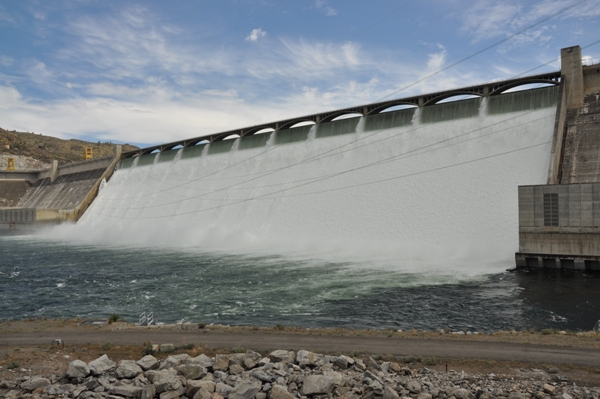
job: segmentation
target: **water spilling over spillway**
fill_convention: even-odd
[[[547,178],[558,90],[553,87],[385,113],[364,118],[354,118],[205,144],[125,160],[77,225],[61,228],[51,234],[97,243],[167,247],[181,246],[206,251],[283,254],[292,257],[315,258],[421,272],[442,270],[471,275],[494,272],[509,266],[518,246],[517,185],[544,184]]]

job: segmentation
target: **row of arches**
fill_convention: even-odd
[[[388,101],[312,115],[245,128],[232,131],[218,133],[151,147],[123,154],[123,158],[127,158],[213,142],[234,139],[241,137],[269,133],[280,130],[315,124],[330,122],[345,119],[396,111],[404,109],[430,106],[444,103],[481,97],[496,96],[512,92],[559,85],[560,81],[560,72],[553,73],[492,83],[430,94]]]

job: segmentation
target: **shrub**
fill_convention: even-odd
[[[240,347],[234,347],[233,349],[232,347],[232,352],[237,353],[241,353],[245,352],[244,348]]]
[[[403,359],[403,362],[406,363],[413,363],[415,360],[414,356],[410,355],[409,356],[405,356]]]
[[[195,344],[193,343],[187,343],[189,344],[185,345],[185,348],[189,350],[193,349],[195,346]]]
[[[105,342],[107,343],[104,343],[102,347],[104,351],[108,351],[112,348],[112,344],[109,342]]]
[[[378,361],[383,359],[383,355],[379,354],[374,354],[372,357],[373,359]]]
[[[10,369],[14,369],[19,367],[19,365],[16,361],[12,361],[7,364],[6,368],[10,370]]]
[[[354,351],[350,352],[350,356],[353,357],[358,357],[360,354],[361,353],[357,350],[352,350]]]
[[[438,361],[437,357],[430,357],[426,359],[424,363],[429,366],[434,366],[436,365]]]
[[[278,323],[275,328],[279,330],[284,330],[285,328],[285,326],[283,324],[279,323]]]
[[[117,321],[122,319],[120,315],[116,313],[114,313],[110,315],[109,320],[108,319],[109,324],[111,324]]]
[[[554,333],[554,330],[550,328],[546,329],[542,329],[541,332],[544,335],[549,335]]]

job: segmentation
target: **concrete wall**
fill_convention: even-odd
[[[31,185],[25,180],[12,180],[6,181],[0,180],[0,210],[4,207],[14,207],[18,204],[20,200],[25,194]]]
[[[11,209],[0,210],[0,235],[24,233],[30,233],[43,226],[60,223],[66,220],[73,220],[69,213],[54,209],[20,209],[15,208]]]
[[[529,186],[519,186],[519,253],[537,254],[600,256],[600,183],[585,184]],[[556,213],[552,214],[552,204],[545,200],[547,194],[556,194],[557,204],[555,208]]]

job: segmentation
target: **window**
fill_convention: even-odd
[[[559,216],[558,197],[558,193],[551,193],[549,194],[544,194],[544,226],[559,226]]]

